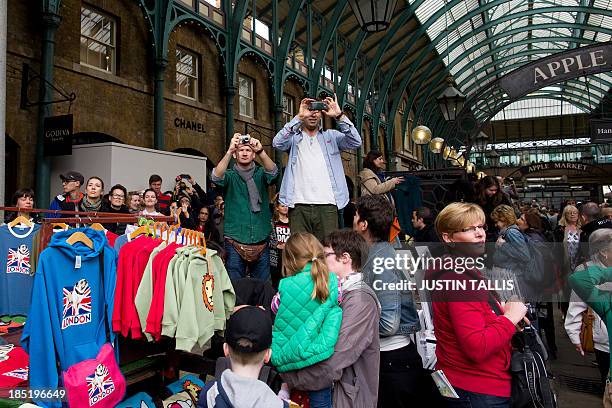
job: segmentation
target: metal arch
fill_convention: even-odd
[[[460,37],[451,44],[444,52],[440,53],[440,58],[443,59],[453,50],[465,42],[466,39],[484,31],[488,28],[502,22],[519,18],[526,17],[536,14],[543,14],[557,12],[576,12],[583,11],[586,7],[572,6],[564,6],[560,7],[551,7],[528,10],[512,14],[508,14],[499,18],[493,23],[483,25],[472,31]],[[612,10],[590,8],[588,11],[592,14],[599,14],[612,17]],[[597,27],[585,25],[584,28],[589,30],[607,33],[612,35],[612,30],[601,27]],[[575,23],[557,23],[554,28],[574,28],[579,25]],[[422,54],[430,51],[439,41],[439,36],[427,46],[428,50],[422,52]],[[521,32],[533,30],[535,27],[544,25],[548,26],[550,24],[542,24],[523,27]],[[453,26],[459,26],[459,22],[463,23],[472,12],[467,14],[463,17],[455,22],[449,29]],[[494,3],[489,3],[488,6]],[[457,27],[451,28],[453,30]]]
[[[345,94],[348,89],[348,83],[350,75],[353,69],[354,64],[356,60],[356,57],[368,33],[362,30],[361,29],[356,39],[352,43],[347,55],[346,51],[345,53],[344,64],[341,82],[336,94],[338,99],[339,106],[342,107],[344,103]]]
[[[348,0],[339,0],[335,6],[334,13],[331,19],[331,22],[326,22],[326,27],[324,33],[320,38],[318,51],[314,68],[309,71],[310,95],[316,97],[320,87],[319,82],[320,84],[319,78],[332,37],[338,26],[340,18],[345,10]]]
[[[148,8],[145,0],[140,0],[141,7],[142,7],[150,24],[153,38],[153,49],[155,56],[155,60],[160,63],[167,63],[167,59],[169,36],[170,32],[169,28],[171,24],[172,14],[174,6],[173,0],[154,0],[153,9]]]
[[[448,53],[459,45],[464,43],[466,39],[489,28],[494,26],[501,22],[532,15],[563,11],[580,11],[585,9],[585,7],[564,6],[562,7],[552,7],[528,10],[512,14],[508,14],[488,24],[485,24],[455,40],[444,52],[439,55],[439,58],[443,60]],[[453,30],[483,11],[508,2],[510,0],[503,0],[490,2],[484,7],[477,8],[466,14],[449,26],[449,30]],[[427,46],[423,48],[420,55],[417,60],[413,63],[411,72],[413,72],[415,67],[419,65],[422,60],[435,46],[435,44],[442,40],[443,36],[439,35],[436,39],[431,41]],[[419,34],[429,26],[431,20],[437,20],[438,14],[443,13],[448,9],[453,7],[457,2],[456,1],[448,4],[446,8],[433,15],[422,27],[419,31]],[[592,13],[597,14],[612,15],[612,11],[601,9],[588,9]],[[518,32],[523,32],[541,25],[534,25],[515,29]],[[563,24],[557,24],[556,27],[567,27],[571,28],[576,27],[576,23],[565,23]],[[403,60],[407,51],[402,50],[401,55],[399,59]],[[503,33],[500,37],[508,35],[511,30]],[[591,26],[585,26],[586,30],[596,28]],[[477,43],[481,47],[483,42]],[[395,77],[395,72],[390,76]],[[388,91],[383,88],[383,93]]]
[[[460,57],[456,59],[450,64],[448,68],[455,65],[463,58],[468,56],[476,49],[481,48],[481,45],[488,42],[502,37],[506,35],[512,35],[529,30],[524,27],[521,27],[507,32],[503,35],[496,35],[495,38],[487,39],[487,41],[479,43],[471,48],[465,51]],[[546,28],[546,25],[540,24],[529,27],[532,29]],[[399,89],[404,89],[408,85],[407,81],[403,80],[402,81]],[[435,82],[439,81],[443,79],[443,75],[439,75],[434,81]],[[473,60],[474,64],[480,60],[480,58]],[[421,78],[420,82],[425,79]],[[473,64],[468,64],[469,67]],[[500,60],[497,61],[499,64]]]
[[[578,107],[588,110],[588,107],[580,102],[570,100],[562,94],[554,93],[545,94],[534,96],[526,96],[518,100],[512,101],[503,105],[500,109],[491,116],[498,113],[506,107],[512,103],[523,100],[536,99],[542,99],[540,98],[548,99],[552,99],[561,101],[572,104],[578,105]]]
[[[555,49],[553,50],[547,49],[541,49],[537,50],[524,50],[515,54],[502,58],[497,61],[504,62],[523,57],[536,54],[544,54],[553,55],[557,53],[551,51],[559,51]],[[522,63],[518,62],[517,63],[504,66],[499,72],[503,75],[509,72],[508,68],[512,68],[520,66],[525,65],[525,62]],[[473,76],[477,75],[491,68],[493,64],[489,63],[490,64],[485,65],[472,73]],[[466,85],[469,80],[467,78],[456,84],[459,86]],[[478,80],[482,80],[488,79],[494,74],[490,74]],[[560,50],[560,52],[567,51],[567,50]]]
[[[240,48],[241,44],[241,36],[242,24],[246,14],[248,0],[236,0],[232,13],[229,13],[226,9],[226,16],[230,16],[232,18],[226,19],[226,23],[229,20],[231,24],[227,25],[228,35],[228,39],[226,49],[226,75],[227,85],[231,87],[235,86],[236,74],[239,61]]]
[[[509,72],[524,65],[526,65],[525,64],[521,62],[516,62],[518,63],[511,64],[504,67],[504,71],[502,71],[504,75]],[[591,78],[595,81],[608,86],[608,87],[612,87],[612,82],[610,82],[602,78],[592,75]],[[608,92],[606,89],[600,88],[596,88],[599,90],[604,94]],[[529,54],[533,54],[533,52],[527,53],[523,54],[518,54],[516,55],[524,56]],[[493,82],[488,82],[485,86],[491,83]],[[480,72],[480,70],[475,73],[475,74],[479,72]],[[555,54],[550,54],[553,55]]]
[[[259,52],[258,51],[245,46],[240,48],[242,49],[237,53],[238,65],[243,57],[254,57],[262,62],[266,69],[270,77],[274,74],[275,70],[274,68],[275,64],[275,60],[270,57]]]
[[[211,34],[214,40],[216,46],[219,52],[220,57],[224,58],[225,51],[225,47],[222,46],[219,39],[222,35],[225,39],[227,37],[227,33],[222,29],[212,24],[207,20],[195,14],[187,12],[187,13],[181,15],[172,21],[169,29],[171,34],[177,27],[180,23],[192,21],[196,23],[204,30]],[[225,40],[225,41],[227,45],[227,40]]]
[[[283,34],[280,45],[276,49],[276,60],[274,80],[275,102],[276,107],[282,106],[282,96],[285,79],[291,75],[286,66],[286,61],[289,53],[290,45],[294,37],[298,19],[305,0],[294,0],[292,4],[283,29]]]
[[[589,104],[593,104],[593,100],[581,95],[566,93],[555,91],[549,91],[545,92],[535,93],[531,95],[528,95],[530,99],[547,98],[553,95],[566,98],[569,103],[572,103],[580,107],[585,109],[586,113],[593,109]],[[569,85],[565,88],[577,91],[581,91],[581,89]],[[516,102],[516,100],[509,102],[511,103]],[[518,100],[522,100],[522,98]]]
[[[608,82],[602,79],[595,76],[590,77],[598,82],[608,84]],[[427,95],[431,94],[432,90],[431,89],[431,85],[435,84],[436,80],[435,80],[430,83],[430,86],[428,90],[429,93]],[[418,110],[417,108],[417,112],[420,116],[421,109],[421,106],[420,105]],[[513,66],[521,66],[525,64],[518,63],[517,64],[513,64]],[[595,97],[595,102],[600,101],[600,98]],[[419,81],[419,89],[421,85],[422,85],[423,81]],[[599,88],[597,89],[605,93],[604,89]],[[441,80],[441,76],[438,76],[437,80]],[[585,91],[581,89],[577,90],[583,91]],[[590,110],[595,108],[589,108],[589,110]],[[570,80],[566,82],[569,82],[573,80]],[[572,87],[575,89],[577,88]]]
[[[360,98],[358,98],[356,121],[358,129],[361,129],[361,122],[364,114],[366,101],[368,96],[369,90],[379,63],[383,55],[386,51],[391,39],[404,24],[414,15],[414,11],[418,5],[416,7],[414,5],[408,5],[401,13],[398,20],[386,33],[385,36],[381,42],[382,43],[375,56],[369,65],[368,70],[364,78],[364,83],[361,90],[362,93]],[[376,137],[376,131],[373,130],[372,134]],[[453,0],[457,2],[462,0]]]
[[[470,63],[475,64],[484,59],[495,54],[497,52],[506,50],[533,43],[534,39],[524,39],[522,40],[498,46],[493,50],[487,52],[474,59],[470,59]],[[485,47],[489,46],[491,42],[503,37],[497,35],[490,38],[487,37],[486,41],[477,44],[467,50],[447,65],[447,69],[450,70],[450,69],[464,60],[471,54]],[[538,37],[538,42],[560,42],[582,44],[592,44],[596,42],[585,38],[571,37]],[[533,30],[532,26],[528,30],[523,27],[521,29],[517,28],[518,31],[508,34],[508,36],[512,36],[518,33]],[[400,75],[406,71],[401,71],[397,73]],[[500,34],[506,34],[505,32]]]
[[[417,41],[421,39],[427,28],[431,25],[447,12],[447,10],[451,10],[456,5],[464,0],[451,0],[446,6],[435,13],[424,23],[417,29],[399,52],[392,67],[386,74],[386,78],[381,90],[385,99],[394,77],[399,67],[410,50]],[[418,65],[422,60],[431,50],[434,43],[430,42],[429,46],[421,48],[421,53],[416,61],[411,64],[411,73],[410,78]],[[459,26],[465,21],[469,20],[480,12],[479,9],[465,15],[447,28],[453,29]],[[487,4],[489,8],[499,4],[503,4],[511,0],[497,0]],[[393,108],[390,113],[395,114],[399,102],[399,98],[394,98]],[[380,114],[380,107],[376,107],[376,113]],[[407,85],[402,85],[399,89],[404,90]],[[438,61],[444,63],[440,55]],[[411,100],[408,110],[413,106]],[[416,11],[418,4],[415,8]],[[414,94],[410,97],[413,98]]]
[[[427,46],[427,50],[422,51],[418,59],[413,63],[409,74],[407,74],[401,82],[398,89],[404,89],[412,78],[413,75],[416,68],[434,45],[434,41]],[[453,49],[463,42],[459,40],[467,36],[462,36],[453,43],[444,53],[440,54],[440,58],[442,58],[452,49]],[[459,25],[472,18],[473,12],[467,14],[457,21],[452,25]],[[585,28],[595,31],[607,31],[612,33],[612,30],[589,26],[585,26]],[[541,13],[542,8],[519,13],[520,14],[530,13],[531,14]],[[470,34],[475,34],[487,29],[484,25],[475,30],[470,32]],[[505,21],[516,17],[516,15],[507,15],[503,18],[495,21]],[[565,24],[559,24],[559,26],[575,27],[577,24],[567,23]],[[394,102],[391,112],[393,113],[397,111],[397,102]],[[505,2],[504,0],[499,2],[492,2],[487,5],[489,6]],[[608,14],[612,15],[612,11],[597,9]],[[388,75],[387,80],[390,84],[392,75]],[[441,75],[436,78],[436,81],[440,81],[443,77]],[[531,29],[542,25],[532,25]],[[387,92],[389,90],[383,87],[383,92]],[[521,31],[526,31],[524,26]],[[413,100],[411,100],[410,104],[412,107]],[[560,7],[555,7],[552,9],[557,9]],[[401,58],[406,57],[403,54]],[[566,10],[566,7],[561,8]],[[549,10],[552,8],[546,8]],[[505,34],[508,35],[509,32]]]
[[[549,29],[548,24],[537,24],[534,25],[516,28],[498,33],[489,38],[484,41],[478,43],[465,51],[448,65],[449,68],[455,66],[461,61],[469,57],[470,54],[478,50],[484,46],[492,42],[505,37],[510,37],[528,31],[540,29]],[[533,39],[526,39],[496,47],[499,49],[505,49],[510,48],[519,44],[524,45],[528,43],[534,43]],[[559,41],[573,40],[576,37],[539,37],[537,42],[544,42],[548,41],[553,42],[548,39],[553,38]],[[586,42],[594,43],[594,41],[582,38],[580,38],[581,43]],[[594,32],[599,27],[592,27]],[[482,58],[478,57],[475,61],[478,61]],[[575,23],[571,26],[574,27]]]

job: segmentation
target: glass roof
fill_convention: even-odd
[[[546,98],[532,98],[521,100],[514,102],[506,107],[492,118],[492,121],[504,120],[521,119],[540,117],[558,116],[568,114],[576,114],[585,113],[583,110],[570,103],[554,99]]]
[[[606,42],[612,40],[612,35],[597,29],[612,30],[612,16],[602,15],[601,10],[612,10],[612,0],[509,0],[501,3],[494,0],[460,0],[456,3],[450,0],[423,0],[415,11],[417,17],[426,30],[437,51],[454,78],[458,88],[468,97],[492,82],[523,65],[555,53],[597,42]],[[533,99],[539,95],[530,95],[523,105],[515,103],[505,108],[506,118],[545,116],[589,111],[597,107],[612,86],[612,75],[600,74],[584,79],[577,79],[540,93],[544,99]],[[551,95],[562,97],[566,102],[545,98]],[[444,14],[433,21],[433,15],[442,9]],[[545,105],[538,106],[542,101],[546,101]],[[418,0],[407,0],[414,4]],[[527,110],[521,114],[518,110]],[[494,118],[499,119],[501,113]]]

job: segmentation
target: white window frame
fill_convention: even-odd
[[[176,56],[176,94],[182,97],[197,101],[198,99],[199,66],[199,55],[183,47],[177,46],[175,54]],[[189,78],[193,81],[194,96],[187,95],[179,92],[179,85],[178,76],[183,75]],[[179,53],[190,55],[193,59],[194,63],[193,67],[195,71],[195,75],[186,73],[179,70],[179,64],[184,65],[188,65],[181,62],[179,58]]]
[[[283,115],[285,120],[285,124],[291,121],[295,115],[295,102],[293,97],[287,94],[283,94]]]
[[[117,22],[116,18],[107,13],[85,5],[81,5],[81,18],[82,18],[84,10],[97,14],[109,20],[112,24],[111,30],[112,32],[112,41],[109,43],[102,42],[95,38],[83,34],[82,26],[80,29],[80,35],[79,42],[83,38],[111,49],[111,68],[110,70],[102,68],[82,60],[80,55],[80,64],[103,72],[116,74],[117,50]]]
[[[244,75],[239,74],[239,111],[240,115],[250,118],[254,118],[254,80],[251,78]],[[247,81],[248,86],[249,90],[249,95],[242,95],[242,88],[240,85],[240,81]],[[243,111],[243,102],[248,109]]]

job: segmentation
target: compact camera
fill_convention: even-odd
[[[328,109],[328,105],[325,103],[321,101],[311,101],[309,104],[309,110],[313,111],[318,110],[323,111],[321,110],[326,110]]]
[[[242,144],[247,144],[249,143],[251,138],[250,135],[241,135],[239,139],[239,143]]]

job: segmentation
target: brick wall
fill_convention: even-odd
[[[71,108],[74,118],[74,132],[97,132],[106,134],[126,144],[147,147],[153,147],[154,115],[153,79],[154,70],[151,40],[148,24],[135,1],[111,0],[63,0],[60,12],[62,20],[57,32],[54,65],[54,84],[69,92],[76,92],[77,98]],[[214,41],[205,29],[194,24],[187,23],[176,28],[170,37],[168,48],[168,65],[165,76],[165,149],[170,151],[181,148],[195,149],[208,157],[212,163],[217,163],[225,151],[225,80],[219,52]],[[7,114],[6,132],[19,146],[17,186],[34,186],[36,130],[38,107],[20,109],[21,65],[27,63],[40,73],[41,33],[42,24],[38,12],[40,5],[37,0],[10,0],[8,11],[8,45]],[[253,56],[243,56],[238,65],[238,72],[254,80],[255,114],[253,119],[239,115],[239,94],[234,101],[234,131],[243,133],[247,128],[251,134],[261,139],[267,150],[271,154],[271,142],[275,133],[272,94],[272,80],[261,59]],[[115,75],[80,64],[80,17],[82,4],[116,18],[117,57]],[[198,99],[193,100],[176,95],[176,46],[185,47],[199,56]],[[293,96],[296,114],[305,91],[297,81],[288,79],[283,93]],[[68,113],[69,103],[59,103],[52,106],[53,115]],[[354,178],[354,155],[345,155],[350,161],[344,161],[347,174]],[[38,82],[34,81],[30,87],[29,96],[31,100],[38,100]],[[175,125],[183,120],[199,124],[201,128],[194,130]]]

